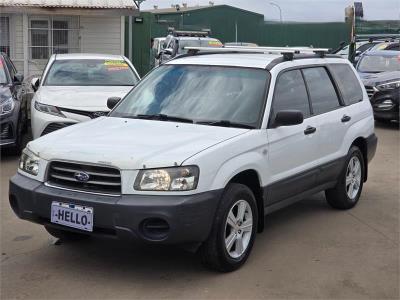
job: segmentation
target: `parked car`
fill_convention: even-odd
[[[154,63],[149,64],[152,66],[158,66],[160,63],[160,58],[158,54],[163,50],[164,43],[166,39],[166,37],[157,37],[159,38],[154,38],[152,47],[151,51],[151,55],[150,59],[155,61],[154,62]]]
[[[178,55],[186,54],[187,52],[186,47],[223,47],[223,45],[218,39],[209,37],[209,31],[174,31],[169,35],[167,36],[164,45],[163,49],[157,57],[159,59],[159,63],[165,62],[172,59]]]
[[[22,86],[23,78],[22,74],[18,73],[13,63],[5,53],[0,53],[0,148],[13,148],[14,153],[19,153],[21,150],[24,130],[26,129],[26,111],[27,113],[26,104],[23,99],[24,90]]]
[[[368,49],[367,51],[387,50],[399,51],[400,49],[400,45],[399,41],[394,41],[390,42],[385,42],[379,43]]]
[[[265,215],[323,190],[330,206],[339,209],[350,209],[356,205],[368,175],[368,163],[374,156],[377,144],[372,108],[362,83],[348,60],[324,54],[326,50],[275,48],[265,55],[264,50],[238,49],[236,54],[230,49],[191,49],[189,54],[176,58],[153,70],[119,104],[113,97],[108,103],[113,110],[108,116],[63,129],[29,143],[22,156],[18,172],[10,181],[9,196],[11,207],[20,218],[43,224],[50,234],[63,239],[100,235],[153,244],[181,244],[199,251],[204,265],[223,272],[232,271],[242,266],[250,254],[257,232],[263,231]]]
[[[139,82],[139,76],[131,62],[126,57],[118,55],[88,54],[53,54],[48,62],[41,79],[37,78],[32,79],[32,87],[36,92],[31,103],[31,119],[32,131],[34,139],[59,129],[84,121],[108,114],[109,109],[107,107],[107,99],[111,96],[122,98]]]
[[[356,42],[356,46],[355,47],[356,51],[355,55],[357,60],[358,58],[361,54],[377,44],[381,43],[383,41],[359,41],[361,42]],[[350,46],[348,45],[345,46],[339,50],[332,53],[339,55],[344,58],[347,59],[349,54],[349,50]]]
[[[381,121],[399,121],[399,109],[400,87],[400,55],[398,51],[392,50],[386,50],[384,51],[369,51],[364,53],[361,57],[357,65],[357,70],[364,84],[371,102],[374,112],[375,119]]]

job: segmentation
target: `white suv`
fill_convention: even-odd
[[[226,272],[239,268],[248,258],[257,233],[263,230],[265,215],[317,192],[324,191],[329,204],[336,209],[351,209],[358,201],[368,173],[368,163],[374,156],[377,144],[372,108],[364,88],[353,67],[347,60],[319,52],[310,54],[311,49],[218,49],[199,48],[156,68],[131,91],[121,102],[111,99],[108,106],[115,106],[109,115],[49,134],[29,143],[21,158],[18,172],[10,181],[9,197],[12,208],[20,218],[43,224],[51,235],[66,239],[100,235],[157,244],[181,244],[199,250],[203,261],[209,267]]]

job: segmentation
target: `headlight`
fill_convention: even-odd
[[[392,108],[394,104],[392,100],[388,99],[389,100],[386,100],[379,104],[377,104],[377,107],[383,109],[388,109]]]
[[[28,150],[26,149],[25,148],[21,156],[19,164],[19,168],[23,171],[36,176],[38,174],[39,170],[39,157],[38,157]]]
[[[40,103],[36,101],[34,105],[35,105],[35,109],[41,112],[50,114],[65,118],[65,117],[62,113],[57,107],[50,105]]]
[[[400,86],[400,80],[395,80],[397,81],[390,81],[382,83],[376,86],[380,91],[390,90],[392,89],[399,88]]]
[[[0,104],[0,115],[4,115],[9,113],[13,111],[14,107],[15,106],[14,101],[12,97],[9,98],[1,101]]]
[[[185,167],[178,167],[158,169],[141,170],[136,178],[134,186],[135,190],[150,191],[186,191],[195,189],[197,186],[199,175],[199,170],[197,166],[189,166]]]

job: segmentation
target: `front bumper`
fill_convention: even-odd
[[[213,191],[192,195],[173,196],[133,195],[110,196],[89,194],[49,187],[42,183],[19,174],[10,179],[9,198],[10,204],[17,216],[23,219],[48,226],[75,232],[112,237],[127,240],[161,244],[175,244],[196,243],[205,241],[209,235],[222,190]],[[68,227],[50,223],[51,201],[59,201],[93,208],[94,216],[94,227],[92,233],[81,231]]]
[[[378,91],[374,93],[370,100],[373,108],[374,114],[375,119],[380,120],[384,120],[391,121],[389,120],[399,121],[400,117],[399,116],[399,107],[400,89],[392,89],[394,90],[382,91]],[[381,108],[380,105],[386,100],[390,100],[394,103],[391,107],[385,108]]]
[[[0,147],[5,147],[14,146],[16,142],[17,138],[18,112],[19,114],[19,104],[16,100],[15,102],[15,106],[13,111],[7,115],[0,118]]]

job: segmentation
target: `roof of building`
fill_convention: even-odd
[[[206,6],[179,6],[179,10],[175,7],[164,8],[160,8],[147,10],[141,10],[145,12],[149,12],[155,14],[170,14],[187,12],[201,10],[217,8],[225,7],[256,15],[264,17],[263,15],[255,12],[246,10],[232,6],[228,5],[210,5]]]
[[[85,8],[108,9],[137,9],[137,8],[133,0],[0,0],[0,6],[23,7],[48,7],[71,8]]]

